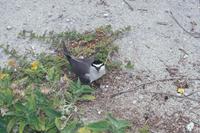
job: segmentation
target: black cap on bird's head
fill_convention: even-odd
[[[94,60],[91,64],[91,66],[95,67],[98,72],[103,65],[104,67],[104,63],[102,61],[98,60]]]

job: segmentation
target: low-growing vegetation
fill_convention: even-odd
[[[78,112],[77,102],[95,100],[94,89],[87,85],[82,85],[78,79],[74,80],[68,71],[70,71],[70,67],[66,59],[63,57],[61,45],[61,41],[68,43],[68,47],[72,54],[77,57],[81,56],[85,57],[94,55],[99,59],[105,62],[110,69],[119,68],[119,63],[113,62],[110,57],[113,52],[117,51],[117,47],[112,43],[129,29],[129,27],[113,32],[111,26],[107,26],[98,28],[91,32],[79,33],[74,31],[58,33],[51,32],[38,35],[32,32],[23,31],[19,33],[19,37],[24,38],[28,38],[40,41],[44,41],[47,43],[51,44],[51,49],[56,51],[55,55],[44,53],[39,54],[31,53],[31,55],[20,55],[13,49],[10,50],[8,46],[0,46],[5,50],[3,51],[11,56],[6,67],[0,69],[0,132],[5,133],[19,132],[20,133],[58,133],[56,132],[66,133],[125,133],[130,124],[124,120],[119,120],[115,118],[110,114],[103,120],[91,123],[83,123]]]

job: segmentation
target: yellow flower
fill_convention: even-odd
[[[184,95],[185,91],[185,89],[183,88],[177,88],[177,93],[178,93],[182,95]]]
[[[91,133],[91,130],[87,129],[89,128],[83,127],[81,128],[79,128],[78,133]]]
[[[31,64],[31,69],[33,70],[37,70],[39,66],[39,61],[33,61]]]
[[[8,77],[10,75],[8,74],[7,74],[0,72],[0,80],[2,80]]]

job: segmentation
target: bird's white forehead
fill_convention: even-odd
[[[103,63],[99,64],[92,64],[96,67],[99,67],[103,65]]]

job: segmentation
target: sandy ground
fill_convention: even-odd
[[[81,105],[85,112],[83,115],[83,120],[88,121],[99,119],[105,116],[106,112],[112,112],[115,116],[128,119],[133,124],[131,132],[137,132],[137,129],[145,124],[149,125],[152,133],[187,133],[186,126],[191,122],[196,123],[192,132],[196,133],[200,132],[199,124],[200,110],[199,106],[200,94],[197,92],[190,96],[191,99],[177,97],[176,88],[182,84],[186,90],[186,95],[198,90],[200,86],[199,80],[189,80],[192,78],[200,77],[200,39],[193,36],[184,31],[176,22],[169,13],[172,12],[174,16],[185,29],[190,32],[200,32],[200,4],[199,0],[128,0],[94,0],[39,0],[0,0],[0,44],[8,44],[21,53],[30,48],[34,48],[36,52],[43,52],[48,49],[48,45],[34,41],[24,40],[17,38],[17,34],[24,29],[33,31],[39,34],[52,30],[59,32],[69,30],[76,30],[81,31],[90,30],[102,25],[110,24],[116,29],[129,25],[132,27],[131,32],[122,39],[115,42],[120,46],[118,58],[122,61],[131,60],[134,64],[134,70],[129,70],[117,71],[109,73],[102,79],[100,88],[101,92],[97,90],[97,98],[95,101]],[[156,82],[138,87],[135,86],[155,80],[173,78],[176,77],[184,77],[183,83],[173,83],[176,80],[165,80],[161,82]],[[130,89],[135,91],[110,98],[111,94]],[[0,49],[0,65],[3,65],[7,58]]]

